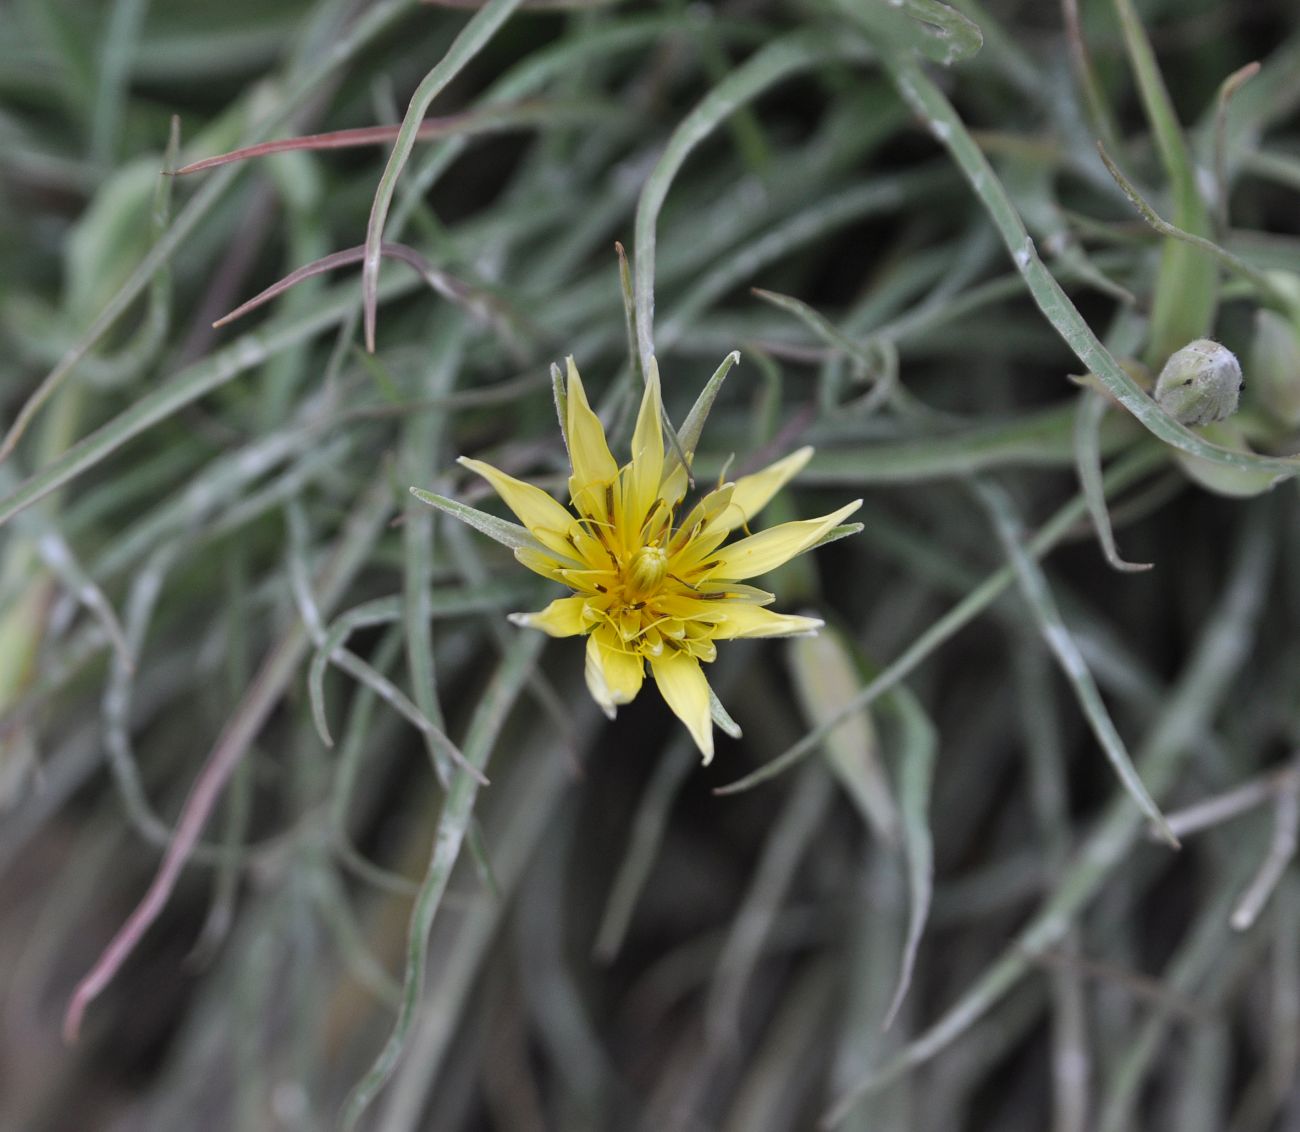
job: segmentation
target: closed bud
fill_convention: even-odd
[[[657,545],[641,546],[633,556],[626,574],[625,585],[628,600],[635,600],[651,596],[659,590],[667,571],[667,556],[663,548]]]
[[[1225,419],[1235,413],[1243,383],[1241,367],[1235,355],[1225,347],[1209,339],[1197,339],[1170,355],[1156,382],[1155,399],[1163,410],[1181,423],[1192,426],[1208,425]]]

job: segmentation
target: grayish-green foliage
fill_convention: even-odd
[[[0,1129],[722,1130],[1264,1132],[1300,1122],[1300,506],[1300,18],[1291,2],[827,0],[636,4],[599,0],[226,0],[10,0],[0,28]],[[568,458],[553,412],[570,353],[621,452],[651,359],[658,359],[674,451],[704,487],[812,443],[818,452],[760,524],[820,514],[863,494],[861,518],[762,583],[828,623],[819,639],[726,643],[712,667],[719,753],[706,770],[651,684],[609,724],[584,689],[581,641],[552,641],[507,619],[557,595],[514,559],[535,543],[455,460],[476,456],[563,494]],[[1181,381],[1177,351],[1206,338],[1243,361],[1209,392]]]

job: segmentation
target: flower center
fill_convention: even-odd
[[[627,567],[625,575],[625,589],[627,600],[634,601],[651,596],[659,587],[667,571],[667,556],[663,548],[658,546],[642,546],[636,551]]]

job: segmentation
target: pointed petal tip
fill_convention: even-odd
[[[572,472],[570,488],[574,494],[590,483],[614,480],[618,473],[618,465],[609,449],[604,427],[588,400],[574,360],[570,355],[568,363],[567,414],[566,434]]]
[[[709,766],[713,760],[715,753],[714,733],[711,719],[702,730],[688,725],[688,729],[692,738],[701,754],[702,766]]]
[[[771,527],[718,549],[708,577],[713,580],[737,581],[763,575],[812,548],[848,516],[860,508],[864,500],[858,499],[829,514],[806,520],[798,520]]]
[[[733,502],[737,505],[724,520],[730,529],[752,521],[767,505],[773,497],[796,477],[808,463],[814,452],[813,446],[803,446],[754,473],[739,477],[733,485]]]
[[[567,396],[572,399],[576,395],[581,402],[586,402],[585,387],[580,375],[574,355],[570,354],[565,356],[565,367],[564,386]],[[569,413],[573,412],[572,406]]]
[[[837,526],[850,516],[858,511],[863,505],[865,499],[859,498],[845,505],[824,518],[833,526]]]
[[[713,726],[709,686],[699,661],[687,653],[678,651],[650,658],[650,666],[660,692],[669,708],[685,726],[707,762],[713,757]]]

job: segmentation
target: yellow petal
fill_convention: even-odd
[[[576,497],[582,489],[595,482],[611,482],[617,474],[618,467],[609,449],[602,425],[587,401],[584,387],[572,356],[567,359],[567,437],[572,468],[570,483],[571,494]]]
[[[669,556],[674,559],[672,570],[685,570],[711,552],[726,536],[727,531],[718,525],[718,521],[729,508],[734,485],[728,483],[702,497],[681,522],[669,545]]]
[[[608,593],[613,586],[617,584],[617,576],[611,570],[566,568],[558,570],[559,580],[573,589],[587,594]]]
[[[775,601],[775,594],[743,583],[706,580],[697,585],[695,592],[701,595],[708,595],[710,601],[749,602],[761,605],[768,605]]]
[[[541,488],[517,479],[486,463],[462,456],[458,462],[486,479],[506,504],[535,537],[548,548],[564,556],[575,557],[575,550],[566,540],[567,535],[576,522],[572,514],[561,504]]]
[[[682,501],[690,485],[687,467],[675,460],[673,469],[663,477],[658,494],[674,507]]]
[[[810,548],[829,531],[861,506],[860,498],[829,515],[816,519],[785,523],[740,540],[717,551],[714,561],[707,566],[711,578],[737,580],[765,574]]]
[[[662,406],[659,374],[656,362],[652,358],[631,445],[631,464],[626,477],[625,513],[633,527],[639,527],[658,498],[664,463],[664,444],[661,426]]]
[[[515,557],[522,565],[544,577],[556,582],[567,584],[563,571],[565,567],[562,563],[543,551],[528,547],[520,547],[514,550]]]
[[[655,609],[660,618],[684,622],[699,621],[711,626],[722,622],[733,607],[742,604],[766,604],[775,598],[755,589],[753,593],[762,597],[751,597],[743,594],[733,598],[706,598],[697,593],[662,593],[655,598]],[[731,594],[729,589],[723,593]]]
[[[639,692],[644,676],[644,663],[640,655],[624,651],[612,632],[604,626],[588,636],[586,653],[585,674],[589,691],[608,718],[614,718],[617,706],[630,702]]]
[[[728,639],[781,637],[815,633],[824,624],[820,619],[795,615],[781,614],[751,603],[737,602],[720,602],[718,606],[718,619],[710,625],[709,634],[714,639]]]
[[[715,641],[709,635],[696,635],[688,637],[684,643],[685,649],[701,663],[710,663],[716,659],[717,651]]]
[[[578,596],[555,599],[544,609],[535,613],[514,613],[508,618],[517,625],[540,630],[554,637],[567,637],[584,633],[590,626],[585,617],[588,608],[586,598]]]
[[[739,478],[735,483],[731,501],[731,507],[719,521],[729,530],[749,522],[807,463],[813,453],[812,447],[804,447],[756,473]]]
[[[649,658],[656,683],[668,706],[687,727],[703,756],[706,764],[712,759],[714,751],[709,686],[698,661],[686,652],[674,649],[665,651],[661,656]]]

